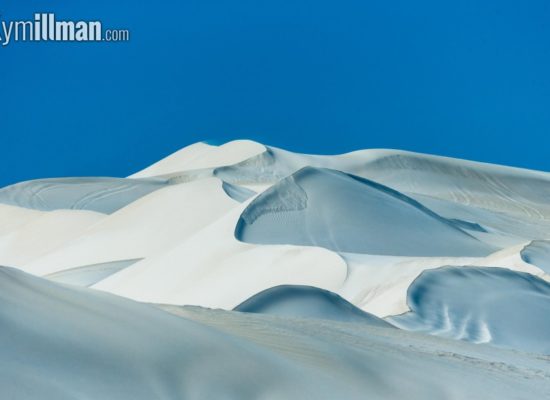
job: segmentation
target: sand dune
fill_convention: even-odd
[[[68,399],[83,398],[149,399],[192,398],[231,398],[254,399],[260,396],[274,396],[278,398],[301,396],[328,398],[341,390],[350,395],[343,385],[324,383],[319,377],[294,365],[273,353],[202,325],[169,314],[154,308],[98,292],[59,286],[10,269],[0,268],[0,300],[11,305],[0,309],[2,356],[0,363],[0,381],[4,398]],[[253,378],[253,383],[242,386],[242,376]]]
[[[109,214],[127,205],[145,195],[164,186],[165,182],[161,180],[136,180],[116,178],[54,178],[22,182],[0,189],[0,203],[44,211],[67,209],[89,210]]]
[[[336,292],[346,278],[347,266],[340,256],[326,249],[311,247],[281,246],[258,246],[238,241],[233,235],[234,227],[246,203],[244,203],[186,240],[166,251],[147,258],[100,282],[92,287],[137,300],[155,303],[202,305],[207,307],[231,309],[255,294],[270,287],[286,284],[299,285],[311,285]]]
[[[339,324],[332,321],[285,319],[239,313],[225,313],[200,309],[174,309],[168,313],[157,308],[95,291],[54,284],[12,269],[0,268],[0,301],[11,306],[0,308],[2,355],[0,362],[0,381],[3,397],[22,399],[64,399],[87,398],[146,399],[220,398],[245,400],[263,398],[370,399],[423,399],[433,396],[440,398],[518,399],[545,398],[549,392],[545,375],[541,373],[546,361],[526,355],[513,354],[495,349],[484,349],[364,324]],[[488,385],[494,389],[485,392]]]
[[[4,212],[0,211],[0,223],[3,227],[4,233],[0,235],[0,265],[7,265],[22,266],[56,249],[88,229],[90,227],[103,219],[105,215],[95,212],[80,210],[61,210],[46,212],[24,209],[12,206],[0,205],[0,210],[4,210],[11,218],[3,216]]]
[[[255,156],[262,153],[266,150],[264,146],[256,142],[245,140],[236,140],[224,144],[220,146],[213,146],[201,142],[188,146],[150,166],[130,176],[130,178],[140,178],[158,176],[174,176],[181,172],[204,169],[214,168],[234,164]]]
[[[437,215],[410,198],[377,183],[333,170],[306,167],[289,177],[282,180],[258,196],[244,211],[236,227],[235,236],[242,241],[259,244],[281,244],[285,243],[325,247],[333,251],[404,256],[480,256],[489,254],[496,249],[481,242],[465,232],[456,224]]]
[[[85,287],[89,287],[95,284],[141,260],[142,259],[132,259],[128,260],[124,260],[101,263],[65,269],[60,271],[44,275],[48,279],[57,282],[70,284]]]
[[[515,271],[528,273],[545,280],[550,281],[550,276],[545,274],[543,270],[522,260],[520,253],[524,245],[510,247],[494,253],[486,257],[412,257],[376,256],[365,254],[340,253],[348,268],[348,275],[338,293],[353,304],[367,312],[383,317],[399,314],[409,311],[407,303],[407,290],[414,280],[425,270],[437,268],[444,266],[476,266],[505,268]]]
[[[257,193],[245,187],[240,186],[231,184],[224,181],[222,187],[227,195],[236,201],[243,202],[249,199]]]
[[[424,271],[408,289],[408,302],[411,312],[388,319],[397,326],[412,330],[430,331],[430,333],[478,343],[488,343],[537,353],[550,354],[550,322],[547,317],[550,312],[550,283],[528,274],[501,268],[488,268],[474,267],[470,268],[447,267],[439,269]]]
[[[540,240],[538,241],[534,241],[530,243],[521,250],[521,256],[522,260],[539,268],[548,274],[550,274],[550,241],[544,240]]]
[[[408,399],[491,399],[527,399],[532,396],[549,394],[547,358],[451,340],[393,329],[373,327],[367,324],[345,323],[315,319],[284,318],[277,316],[228,312],[185,307],[181,308],[168,307],[172,312],[274,350],[296,361],[314,365],[330,374],[356,393],[357,398]],[[332,393],[333,398],[349,398],[345,392]]]
[[[334,156],[301,155],[249,141],[233,141],[220,146],[193,144],[127,178],[64,178],[29,181],[0,189],[0,264],[18,269],[0,267],[0,385],[5,398],[30,399],[116,398],[123,399],[227,398],[426,399],[526,399],[550,397],[549,341],[550,283],[550,174],[394,150],[365,150]]]
[[[44,214],[41,212],[36,210],[28,209],[10,205],[0,204],[0,235],[5,235],[18,229],[23,226],[27,223],[35,219],[39,218]]]
[[[263,186],[268,187],[306,166],[334,169],[376,181],[412,197],[424,196],[491,211],[505,213],[511,216],[519,217],[529,223],[534,219],[548,222],[550,218],[550,207],[547,201],[550,195],[550,177],[547,173],[522,169],[396,150],[369,149],[335,156],[318,156],[292,153],[272,147],[267,147],[267,151],[257,156],[232,166],[216,168],[215,175],[231,183]]]
[[[392,327],[387,322],[373,315],[362,311],[334,293],[321,289],[309,286],[287,285],[281,285],[264,290],[237,306],[234,310],[249,313],[257,313],[304,318],[314,318],[345,322],[363,323],[375,326]]]
[[[115,261],[144,258],[168,249],[181,242],[220,217],[239,204],[226,195],[219,180],[212,178],[189,183],[168,186],[141,198],[124,208],[110,215],[59,249],[31,263],[21,266],[24,270],[40,275],[49,274],[69,268]]]

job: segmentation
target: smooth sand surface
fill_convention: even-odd
[[[550,238],[550,177],[548,173],[393,150],[370,149],[334,156],[300,155],[246,140],[215,146],[202,143],[191,145],[128,178],[63,178],[25,182],[0,189],[0,263],[29,273],[39,289],[53,280],[73,287],[88,287],[82,307],[90,296],[110,296],[106,292],[134,300],[176,307],[190,305],[230,310],[278,287],[308,286],[315,295],[292,301],[290,291],[278,293],[275,309],[284,304],[284,313],[272,313],[269,307],[257,308],[258,315],[241,318],[260,329],[290,329],[292,316],[314,321],[332,332],[340,331],[340,319],[365,312],[398,323],[402,330],[417,330],[430,344],[434,334],[450,337],[442,345],[451,354],[464,341],[511,348],[520,353],[528,351],[547,357],[548,325],[539,321],[547,312],[547,293],[538,289],[550,281],[547,242]],[[368,394],[395,396],[408,390],[381,371],[370,383]],[[192,315],[209,320],[220,314],[229,325],[234,315],[204,311]],[[351,349],[338,347],[339,334],[334,333],[324,346],[348,354]],[[366,390],[357,378],[350,379],[345,398],[353,398],[355,388]],[[43,336],[29,321],[15,334]],[[169,351],[177,336],[166,338],[171,345],[151,348],[149,356]],[[373,389],[376,380],[396,385],[397,392]],[[355,372],[359,378],[370,372],[353,356],[350,363],[359,362]],[[58,348],[64,358],[56,373],[61,374],[71,358]],[[380,371],[395,366],[376,358]],[[431,381],[427,370],[410,377]],[[21,321],[8,319],[5,326],[15,330]],[[171,382],[152,380],[152,386],[165,388]],[[491,368],[489,375],[500,382],[499,372]],[[55,329],[50,333],[58,340],[64,336]],[[550,372],[543,368],[539,378],[546,379]],[[369,341],[354,330],[347,334]],[[81,344],[65,351],[80,352]],[[43,321],[53,327],[60,320]],[[184,336],[186,328],[173,328]],[[133,378],[148,376],[143,370]],[[457,387],[459,398],[466,393]],[[114,357],[131,357],[129,352]],[[119,368],[127,361],[117,360]],[[122,336],[129,327],[121,327]]]

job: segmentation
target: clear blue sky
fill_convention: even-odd
[[[0,157],[2,162],[0,185],[31,178],[76,175],[125,176],[190,143],[204,139],[223,141],[235,138],[248,138],[297,151],[327,154],[374,147],[395,148],[550,170],[550,1],[317,1],[201,0],[192,1],[80,0],[62,1],[0,0],[2,19],[32,19],[34,12],[55,12],[59,19],[100,19],[106,27],[131,29],[131,42],[114,44],[16,43],[0,50]]]

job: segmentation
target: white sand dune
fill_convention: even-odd
[[[367,324],[347,323],[309,319],[285,318],[278,316],[207,310],[199,308],[176,308],[172,306],[170,311],[274,350],[298,362],[310,363],[323,370],[355,392],[357,398],[408,399],[527,399],[550,394],[547,358],[499,349],[489,346],[481,346],[393,329],[373,327]],[[333,398],[348,398],[345,392],[332,393]]]
[[[60,178],[25,182],[0,189],[0,263],[29,273],[0,266],[0,387],[7,398],[30,399],[116,398],[123,399],[227,398],[428,399],[526,399],[550,397],[549,327],[550,244],[550,174],[541,172],[392,150],[366,150],[334,156],[296,154],[250,141],[233,141],[220,146],[196,143],[127,178]],[[241,311],[214,311],[188,305]],[[381,317],[402,329],[388,327]]]
[[[44,213],[37,210],[28,209],[10,205],[0,204],[0,235],[6,235],[20,228],[29,222],[42,216]]]
[[[95,291],[54,284],[12,269],[0,268],[0,301],[11,306],[0,308],[2,355],[0,359],[0,382],[3,397],[18,399],[38,399],[115,398],[119,400],[160,399],[311,399],[424,399],[428,398],[515,399],[545,398],[549,393],[548,378],[543,372],[546,361],[532,356],[472,346],[365,324],[340,324],[330,321],[286,319],[197,309],[173,309],[168,313],[157,308]]]
[[[61,210],[46,212],[4,205],[0,205],[0,224],[5,232],[0,232],[0,265],[8,265],[21,266],[56,249],[88,229],[90,227],[103,219],[105,215],[100,213],[82,210]]]
[[[130,178],[138,178],[162,176],[174,176],[181,172],[221,167],[234,164],[250,158],[262,153],[266,150],[265,146],[253,141],[245,140],[236,140],[224,144],[220,146],[214,146],[201,142],[190,145],[146,168],[130,176]]]
[[[5,204],[45,211],[68,209],[89,210],[109,214],[129,204],[139,198],[166,185],[165,181],[152,179],[143,179],[139,180],[116,178],[57,178],[36,180],[19,183],[0,189],[0,204]]]
[[[325,374],[323,378],[331,380],[324,383],[322,377],[293,364],[274,353],[202,325],[167,313],[152,307],[98,292],[61,286],[10,269],[0,268],[0,297],[2,304],[10,304],[0,308],[2,355],[0,359],[0,382],[3,397],[7,399],[119,399],[227,398],[236,399],[253,399],[265,396],[275,398],[302,397],[327,398],[341,391],[351,398],[354,393]],[[243,377],[254,378],[244,386]]]
[[[550,313],[550,283],[528,274],[501,268],[490,268],[474,267],[468,268],[446,267],[423,272],[408,289],[408,302],[411,312],[398,316],[389,318],[389,321],[409,330],[426,331],[435,334],[478,343],[488,343],[537,353],[550,354],[550,321],[547,317]]]
[[[550,174],[542,172],[409,152],[394,150],[369,149],[335,156],[317,156],[293,153],[272,147],[267,147],[267,151],[255,157],[232,166],[216,168],[215,175],[228,182],[253,186],[268,187],[306,166],[334,169],[376,181],[419,200],[430,198],[444,200],[453,204],[464,205],[474,210],[479,209],[505,214],[510,218],[520,218],[515,221],[526,225],[543,223],[548,230],[550,218]],[[450,215],[444,215],[449,218],[461,218]]]
[[[533,241],[523,248],[520,253],[522,260],[539,268],[545,272],[545,273],[550,275],[550,241],[544,240],[539,240],[537,241]]]
[[[270,287],[287,284],[314,286],[333,291],[337,291],[344,281],[347,273],[347,266],[340,256],[328,250],[314,247],[301,247],[284,245],[276,246],[258,246],[238,241],[233,234],[236,222],[247,203],[243,203],[223,217],[204,228],[180,244],[164,252],[147,258],[98,283],[92,287],[141,301],[156,303],[201,305],[206,307],[231,309],[255,294]]]
[[[520,253],[524,246],[518,245],[496,252],[486,257],[410,257],[378,256],[348,253],[340,253],[346,262],[348,269],[348,274],[344,283],[338,292],[343,297],[365,311],[383,317],[404,313],[410,310],[407,304],[407,290],[412,283],[423,271],[444,266],[478,266],[504,268],[520,272],[525,272],[550,282],[550,276],[541,269],[524,261]]]
[[[243,202],[253,197],[256,193],[256,192],[245,187],[235,185],[228,183],[224,181],[222,187],[227,195],[236,201]]]
[[[336,294],[316,287],[293,285],[280,285],[265,290],[248,299],[234,308],[235,311],[276,315],[299,318],[314,318],[345,322],[353,322],[367,324],[374,326],[391,327],[387,322],[359,309]]]
[[[486,256],[497,249],[481,242],[465,232],[456,224],[437,215],[410,198],[374,182],[332,170],[306,167],[279,182],[261,194],[245,209],[236,227],[236,238],[246,242],[260,244],[289,244],[318,246],[341,252],[405,256]]]
[[[123,260],[144,258],[166,250],[180,243],[240,204],[226,195],[219,180],[214,178],[193,182],[168,186],[143,197],[105,218],[61,248],[31,263],[20,266],[26,271],[40,275],[50,274],[70,268]]]
[[[131,259],[127,260],[123,260],[101,263],[66,269],[56,272],[44,275],[48,279],[57,282],[70,284],[85,287],[89,287],[105,279],[109,276],[124,269],[141,260],[142,259]]]

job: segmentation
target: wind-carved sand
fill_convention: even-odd
[[[21,399],[222,399],[416,399],[439,398],[468,399],[550,399],[550,174],[540,172],[393,150],[363,150],[336,156],[301,155],[244,139],[217,146],[195,143],[126,178],[56,178],[24,182],[0,189],[0,266],[0,385],[3,397]]]

